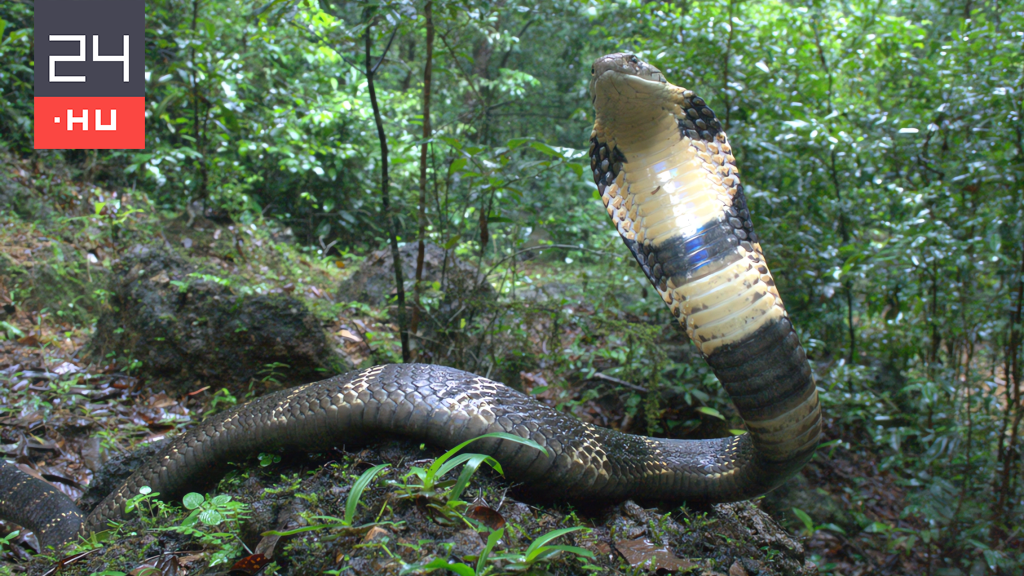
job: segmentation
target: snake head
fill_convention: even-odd
[[[626,82],[636,91],[647,91],[666,83],[664,75],[655,67],[639,59],[634,53],[615,53],[603,56],[597,59],[592,66],[592,76],[590,82],[590,93],[596,106],[598,95],[609,91],[609,85],[621,85]],[[644,90],[644,84],[650,84],[648,90]]]

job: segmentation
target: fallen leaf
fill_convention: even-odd
[[[164,393],[159,393],[150,398],[150,407],[158,409],[161,408],[165,408],[176,405],[178,402]]]
[[[347,340],[354,342],[362,342],[362,338],[350,331],[345,329],[341,329],[337,334],[339,336]]]
[[[233,565],[229,573],[233,576],[251,576],[257,573],[271,561],[262,554],[253,554],[240,560]]]
[[[470,508],[466,516],[479,522],[492,530],[497,530],[505,526],[506,522],[502,515],[488,506],[478,505]]]
[[[631,566],[638,567],[642,566],[645,570],[663,570],[670,573],[689,569],[695,566],[694,562],[678,558],[667,546],[654,544],[643,537],[633,540],[615,542],[615,547]]]

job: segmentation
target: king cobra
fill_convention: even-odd
[[[808,462],[819,442],[822,415],[808,363],[767,267],[751,218],[728,139],[711,109],[691,91],[668,83],[659,70],[630,54],[610,54],[593,63],[590,91],[596,114],[589,154],[593,175],[604,204],[626,246],[732,398],[749,432],[728,438],[697,440],[661,439],[628,434],[583,423],[506,386],[453,368],[416,364],[379,366],[264,396],[208,419],[170,442],[85,517],[70,499],[43,481],[32,478],[13,465],[0,461],[0,516],[35,532],[44,546],[59,546],[125,517],[125,503],[145,485],[167,497],[180,496],[201,481],[215,479],[226,462],[271,449],[319,451],[389,435],[405,436],[447,448],[489,432],[507,432],[536,441],[546,452],[504,439],[482,439],[471,446],[500,460],[510,476],[551,497],[573,501],[610,502],[630,498],[669,504],[736,501],[757,496],[778,486]]]

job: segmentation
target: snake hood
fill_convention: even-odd
[[[96,531],[125,516],[125,505],[144,485],[170,499],[217,479],[226,462],[273,449],[325,450],[391,434],[448,448],[490,432],[512,433],[536,441],[545,451],[494,438],[475,442],[472,449],[498,458],[508,475],[550,498],[608,503],[628,498],[664,503],[737,501],[759,495],[781,484],[811,458],[820,434],[820,409],[806,358],[782,305],[753,228],[730,145],[715,114],[691,91],[669,84],[658,70],[629,54],[613,54],[595,62],[591,87],[596,116],[590,149],[591,168],[604,206],[629,250],[732,397],[750,433],[721,439],[681,440],[637,436],[587,424],[504,385],[452,368],[415,364],[376,366],[261,397],[208,418],[170,442],[86,516],[62,493],[0,459],[0,518],[11,519],[36,532],[44,545],[59,545]]]
[[[750,433],[720,447],[726,453],[741,453],[745,456],[725,459],[723,473],[707,485],[709,498],[733,498],[761,493],[778,485],[806,463],[817,446],[822,425],[817,394],[805,355],[787,315],[755,233],[732,148],[719,120],[704,100],[690,90],[670,84],[659,70],[627,52],[600,57],[593,65],[590,89],[596,115],[589,152],[594,179],[607,211],[622,238],[653,285],[730,394]]]

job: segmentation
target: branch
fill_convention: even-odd
[[[611,382],[642,393],[649,393],[648,389],[625,381],[612,376],[607,375],[600,372],[597,372],[588,379],[597,379]]]

